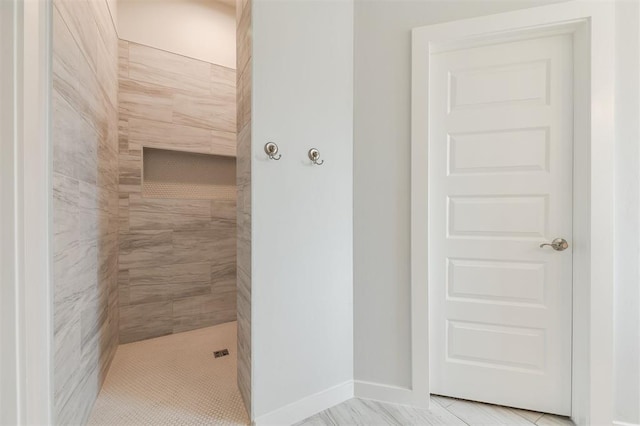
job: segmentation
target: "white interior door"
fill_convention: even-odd
[[[571,410],[572,226],[573,94],[573,52],[571,35],[556,35],[509,42],[495,42],[431,54],[430,63],[429,98],[429,216],[430,384],[432,393],[540,411],[569,415]],[[564,238],[570,246],[561,252],[539,244],[552,242],[556,238]]]

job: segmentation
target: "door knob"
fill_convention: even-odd
[[[546,243],[540,244],[540,248],[542,248],[545,246],[549,246],[555,250],[558,251],[562,251],[566,250],[569,246],[568,242],[565,239],[561,238],[556,238],[550,243]]]

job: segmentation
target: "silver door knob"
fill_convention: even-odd
[[[565,239],[561,238],[556,238],[550,243],[546,243],[540,244],[540,248],[542,248],[545,246],[549,246],[555,250],[558,251],[562,251],[566,250],[569,246],[568,242]]]

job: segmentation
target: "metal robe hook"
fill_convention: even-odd
[[[318,150],[319,149],[313,148],[309,150],[308,155],[313,164],[317,165],[321,165],[325,162],[322,160],[318,161],[320,157],[320,154]]]
[[[282,156],[279,153],[276,157],[276,153],[277,154],[279,149],[277,145],[273,142],[269,142],[265,145],[264,149],[266,154],[268,155],[269,159],[276,160],[280,160]]]

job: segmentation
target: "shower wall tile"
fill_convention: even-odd
[[[163,230],[157,231],[144,231],[130,232],[124,235],[121,234],[119,264],[120,269],[127,269],[139,267],[151,267],[160,264],[165,264],[171,262],[173,258],[172,230]]]
[[[208,129],[173,123],[162,122],[143,119],[129,118],[129,142],[138,144],[142,146],[164,149],[169,149],[192,152],[207,153],[211,152],[211,133]]]
[[[76,392],[82,381],[82,374],[78,368],[81,362],[81,342],[80,319],[77,315],[72,321],[65,323],[64,330],[57,332],[54,336],[54,351],[53,362],[55,366],[53,370],[54,392],[54,400],[57,407],[66,407],[75,400],[78,400]],[[56,409],[56,418],[59,420],[73,420],[75,414],[68,409],[62,410]],[[71,421],[62,424],[73,424]]]
[[[118,87],[111,83],[118,80],[118,63],[113,59],[118,57],[118,42],[117,38],[111,37],[105,37],[103,31],[99,31],[97,39],[96,74],[98,83],[106,95],[106,99],[109,104],[117,107]],[[101,10],[102,20],[109,19],[109,24],[102,23],[107,28],[111,27],[111,31],[115,31],[106,3],[107,2],[92,2],[89,4],[100,4],[105,6],[93,8]],[[103,16],[106,12],[107,16]]]
[[[96,17],[93,13],[92,8],[89,1],[55,0],[54,2],[55,6],[72,35],[75,42],[87,61],[91,68],[95,69],[96,59],[96,49],[98,33],[98,29],[96,21]]]
[[[210,276],[212,288],[212,293],[232,291],[236,291],[237,284],[236,281],[236,260],[225,263],[219,262],[211,265]]]
[[[130,300],[130,305],[136,305],[164,301],[181,300],[186,297],[209,294],[211,293],[211,288],[208,279],[206,283],[200,282],[186,282],[182,283],[178,282],[166,284],[160,284],[131,286],[129,290]]]
[[[76,77],[77,70],[80,62],[83,58],[82,54],[64,20],[58,11],[58,7],[53,7],[52,19],[54,47],[52,58],[53,87],[68,102],[79,97],[77,93],[79,87],[79,83]],[[66,48],[59,48],[64,45]]]
[[[138,268],[129,270],[129,283],[131,286],[152,285],[168,285],[174,283],[196,283],[209,284],[210,280],[209,271],[210,267],[209,263],[187,263],[189,264],[165,265],[155,266],[151,268]]]
[[[171,122],[172,116],[173,95],[172,90],[159,86],[122,78],[119,85],[119,108],[121,114],[130,118],[139,118],[164,122]]]
[[[228,94],[223,98],[218,98],[218,93],[210,94],[209,92],[204,96],[199,96],[176,94],[174,98],[173,113],[173,122],[179,124],[207,129],[216,129],[231,132],[235,130],[235,109],[227,106],[232,102],[232,98]]]
[[[237,380],[239,389],[243,398],[247,412],[251,414],[251,379],[252,371],[251,320],[251,277],[242,269],[238,267],[237,308],[238,338],[237,344],[238,362],[238,376]]]
[[[212,323],[222,323],[236,320],[236,292],[234,291],[191,297],[180,299],[173,302],[173,333],[186,331],[207,326]]]
[[[235,130],[230,132],[228,131],[215,130],[211,130],[212,139],[211,148],[211,153],[219,155],[236,157],[236,134]]]
[[[172,304],[171,300],[162,302],[123,306],[120,310],[120,343],[128,343],[140,340],[171,334],[173,333]]]
[[[130,231],[129,223],[129,217],[128,213],[129,209],[129,194],[119,194],[119,200],[118,198],[119,207],[119,211],[118,209],[119,215],[118,217],[119,221],[119,233],[125,233]]]
[[[119,121],[118,125],[119,173],[119,199],[120,253],[118,279],[118,295],[122,314],[120,318],[120,341],[129,342],[236,320],[235,284],[236,236],[235,200],[189,200],[153,199],[140,196],[143,177],[142,150],[146,147],[231,156],[236,155],[236,74],[234,70],[126,41],[120,40],[118,44],[119,66]]]
[[[129,42],[129,78],[136,80],[191,93],[201,93],[209,90],[209,81],[211,73],[211,64],[161,50]]]
[[[240,113],[240,120],[244,127],[250,124],[251,120],[252,93],[251,88],[251,74],[250,70],[252,65],[252,60],[250,57],[245,70],[240,76],[241,82],[241,91],[242,101],[238,108],[238,112]]]
[[[233,99],[228,99],[235,103],[235,99],[236,93],[235,89],[236,85],[236,71],[225,67],[212,67],[211,72],[211,90],[212,94],[220,96],[221,92],[227,93]]]
[[[238,386],[250,419],[254,420],[251,396],[252,390],[251,303],[251,166],[252,141],[251,137],[252,57],[252,25],[251,18],[252,0],[236,0],[237,42],[237,72],[236,76],[237,94],[236,124],[238,137],[236,170],[237,176],[237,308],[238,334]]]
[[[178,231],[173,231],[173,256],[176,261],[181,262],[209,262],[222,263],[235,262],[236,254],[236,238],[235,223],[231,222],[221,223],[211,223],[212,229],[201,229]]]
[[[53,171],[60,174],[72,177],[78,177],[76,161],[77,155],[77,141],[83,139],[82,127],[88,127],[87,123],[75,121],[76,112],[68,103],[58,89],[54,89],[52,95],[52,113],[56,118],[52,124],[52,137],[56,142],[56,149],[53,150]]]
[[[119,39],[118,39],[118,77],[125,79],[129,77],[128,69],[129,61],[129,42]]]
[[[119,118],[118,123],[118,151],[120,155],[129,153],[128,132],[128,120]]]
[[[144,198],[137,196],[131,196],[129,201],[130,223],[130,229],[135,230],[174,229],[172,230],[187,229],[196,229],[196,230],[209,228],[211,224],[211,200],[157,199]]]
[[[118,82],[118,38],[105,0],[54,0],[53,15],[52,147],[53,167],[53,318],[54,328],[53,381],[54,395],[53,412],[55,424],[85,424],[118,344],[119,313],[118,268],[119,201],[118,196],[118,115],[117,104]]]
[[[211,216],[212,220],[232,221],[236,221],[237,204],[235,200],[223,200],[211,200]]]
[[[119,189],[120,193],[141,193],[142,173],[142,159],[140,154],[121,154],[119,160]]]
[[[119,270],[117,279],[118,293],[118,302],[120,307],[124,306],[129,305],[129,270]]]

